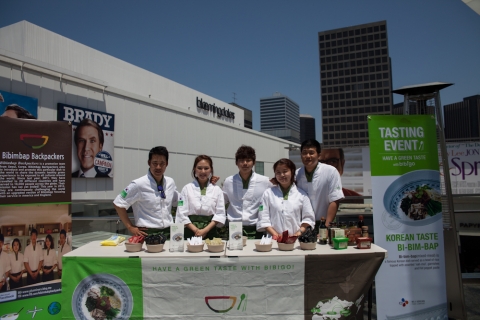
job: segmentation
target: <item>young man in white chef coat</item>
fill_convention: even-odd
[[[164,175],[168,164],[169,152],[164,146],[158,146],[150,149],[148,163],[149,168],[146,175],[131,182],[115,199],[113,203],[118,215],[131,234],[139,236],[146,236],[150,234],[159,232],[164,234],[168,239],[170,236],[170,227],[173,222],[173,218],[171,213],[172,205],[176,206],[178,199],[178,195],[175,183],[173,179]],[[127,210],[132,205],[135,221],[133,225],[128,217]]]
[[[258,211],[264,191],[272,186],[268,177],[258,174],[253,171],[253,167],[255,166],[256,158],[255,150],[249,146],[242,145],[237,151],[235,155],[235,161],[239,171],[237,174],[227,177],[223,186],[223,191],[226,205],[228,202],[227,215],[228,222],[242,222],[244,235],[251,239],[260,239],[264,233],[256,232],[256,226],[258,218]]]
[[[307,192],[309,198],[315,213],[315,218],[316,222],[315,227],[318,229],[321,217],[325,217],[327,227],[335,218],[339,204],[339,200],[344,199],[340,175],[336,168],[327,164],[320,163],[319,160],[321,149],[320,143],[314,139],[307,139],[301,145],[301,159],[304,166],[296,170],[296,178],[297,186]]]

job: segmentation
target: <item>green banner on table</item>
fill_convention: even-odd
[[[384,258],[384,253],[359,250],[363,252],[345,254],[251,257],[231,257],[215,258],[205,257],[169,258],[159,256],[148,258],[94,258],[69,256],[65,257],[65,268],[71,276],[63,279],[62,319],[110,319],[106,316],[121,319],[223,319],[229,318],[246,319],[288,318],[293,319],[363,319],[363,303],[374,276]]]
[[[84,257],[80,258],[70,257],[64,259],[64,273],[69,275],[62,280],[63,305],[67,307],[62,311],[62,319],[143,319],[143,297],[141,259],[137,258],[94,258]]]
[[[434,117],[429,115],[416,115],[414,116],[372,116],[368,117],[372,182],[372,196],[374,212],[374,227],[375,243],[388,251],[388,258],[385,259],[376,276],[377,309],[378,319],[448,319],[446,294],[443,233],[440,180],[436,135],[436,126]]]

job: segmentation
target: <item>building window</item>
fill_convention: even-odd
[[[264,162],[256,161],[255,164],[255,172],[259,174],[264,175]]]

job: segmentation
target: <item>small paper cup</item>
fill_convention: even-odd
[[[243,246],[246,246],[247,240],[248,239],[247,236],[242,236]]]

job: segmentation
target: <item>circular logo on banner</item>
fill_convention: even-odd
[[[108,152],[104,151],[100,151],[100,152],[96,154],[94,161],[94,167],[97,173],[101,175],[108,176],[108,174],[112,171],[113,165],[112,157],[111,156]]]

